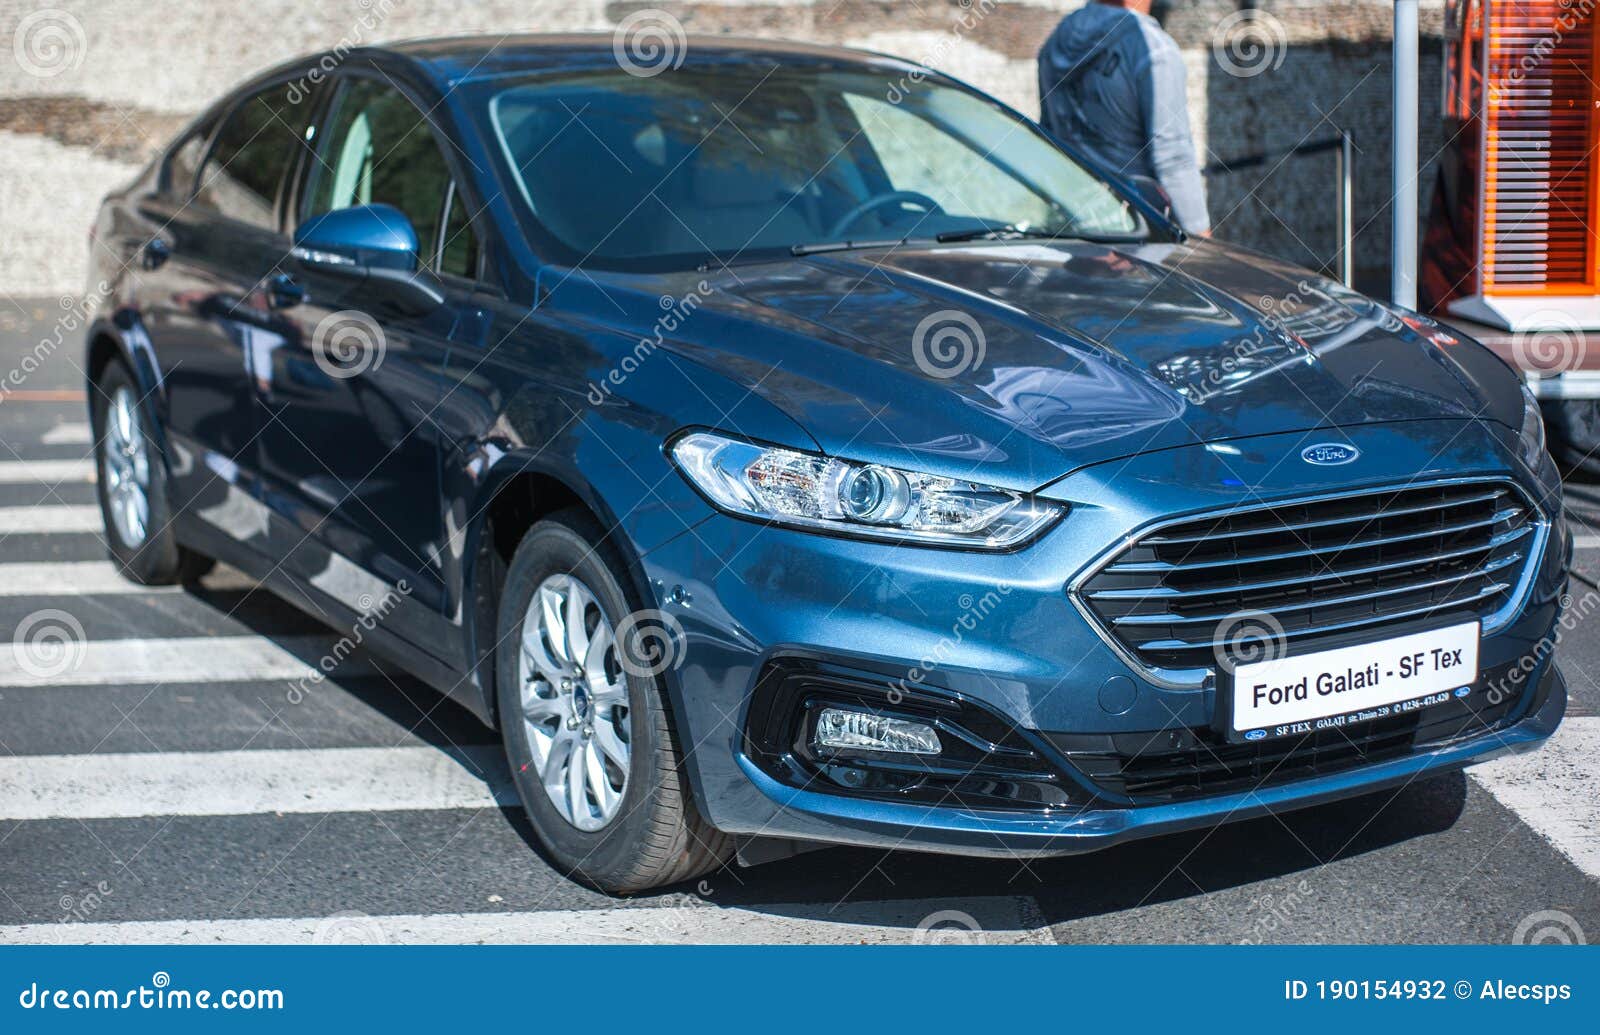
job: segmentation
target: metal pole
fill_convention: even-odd
[[[1418,151],[1419,29],[1418,0],[1395,0],[1393,66],[1393,198],[1392,300],[1399,305],[1414,309],[1417,303],[1418,214]]]
[[[1337,152],[1337,174],[1339,182],[1338,224],[1339,242],[1339,278],[1346,287],[1353,287],[1353,141],[1348,131],[1341,131],[1339,148]]]

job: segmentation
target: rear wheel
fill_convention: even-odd
[[[214,562],[177,544],[167,497],[166,467],[157,449],[150,416],[129,373],[120,362],[109,363],[97,382],[92,404],[98,496],[105,525],[109,552],[127,577],[149,586],[197,580],[211,568]]]
[[[1564,400],[1556,404],[1544,403],[1543,408],[1549,434],[1549,447],[1554,458],[1566,469],[1582,476],[1586,480],[1600,480],[1600,400]]]
[[[499,720],[509,762],[523,803],[541,844],[560,867],[576,878],[610,893],[623,894],[690,879],[720,866],[731,856],[732,840],[709,825],[695,809],[659,671],[630,660],[628,639],[638,628],[638,616],[615,572],[622,570],[615,552],[583,511],[565,511],[533,526],[514,553],[501,599],[496,669]]]

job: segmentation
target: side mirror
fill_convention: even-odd
[[[1156,180],[1148,176],[1136,175],[1129,177],[1129,182],[1135,189],[1142,201],[1170,222],[1176,222],[1173,214],[1172,199],[1164,187]]]
[[[291,257],[302,269],[335,278],[350,280],[361,287],[362,291],[409,313],[426,313],[444,304],[442,287],[433,275],[419,269],[417,233],[407,217],[392,205],[372,204],[335,210],[309,219],[296,230]]]

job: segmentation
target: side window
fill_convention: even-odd
[[[289,100],[289,92],[281,85],[274,85],[241,103],[227,118],[201,171],[195,202],[236,220],[269,229],[275,229],[274,208],[279,183],[300,149],[304,147],[309,103],[302,94],[297,104]]]
[[[195,187],[197,173],[214,122],[207,122],[182,140],[171,150],[163,175],[162,190],[186,199],[190,196]]]
[[[452,183],[448,190],[448,200],[443,233],[439,249],[438,273],[476,280],[479,260],[479,247],[471,223],[465,200]]]
[[[462,199],[457,200],[449,167],[422,113],[394,87],[376,80],[355,77],[342,88],[325,139],[323,158],[316,164],[304,212],[305,217],[356,205],[389,204],[404,213],[415,228],[419,243],[419,260],[424,267],[465,277],[475,277],[477,246]]]

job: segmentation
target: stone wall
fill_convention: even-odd
[[[58,293],[82,289],[86,230],[99,197],[124,180],[190,116],[225,89],[263,67],[321,47],[446,34],[613,29],[627,18],[668,16],[690,33],[733,33],[860,46],[922,60],[989,90],[1030,115],[1038,113],[1034,53],[1057,20],[1083,0],[660,0],[650,3],[591,0],[142,0],[0,0],[0,294]],[[1391,3],[1375,0],[1176,0],[1166,25],[1184,51],[1198,140],[1208,165],[1352,132],[1356,150],[1357,281],[1377,288],[1387,282],[1389,169]],[[1271,160],[1265,168],[1212,176],[1212,207],[1221,235],[1313,265],[1332,263],[1335,248],[1332,155]],[[1424,0],[1422,87],[1423,158],[1438,152],[1442,0]],[[1421,187],[1425,201],[1433,179],[1425,172]]]

